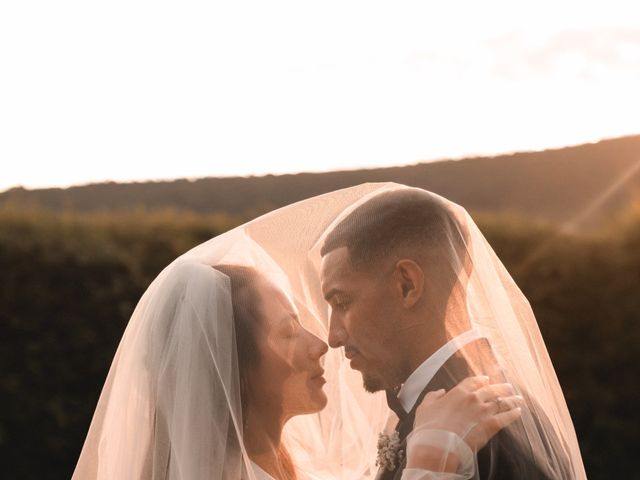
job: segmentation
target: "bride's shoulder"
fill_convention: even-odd
[[[256,480],[276,480],[271,476],[259,466],[255,463],[252,460],[251,465],[253,469],[254,476]]]
[[[252,461],[251,465],[253,469],[255,480],[276,480],[265,471],[259,466]],[[298,480],[313,480],[306,475],[302,474],[301,472],[297,471],[297,476]]]

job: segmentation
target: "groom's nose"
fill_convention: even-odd
[[[346,332],[340,322],[335,320],[332,315],[330,319],[329,331],[328,340],[329,345],[333,348],[338,348],[345,345],[346,339],[347,337]]]

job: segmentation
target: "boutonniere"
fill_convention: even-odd
[[[398,431],[394,431],[391,435],[380,433],[378,438],[377,449],[377,454],[376,465],[386,470],[392,471],[396,469],[396,466],[399,466],[404,457],[404,451],[401,444]]]

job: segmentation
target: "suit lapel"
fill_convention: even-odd
[[[406,437],[412,431],[415,418],[415,414],[417,409],[422,402],[427,393],[441,389],[450,390],[463,380],[468,377],[475,374],[488,374],[491,376],[489,372],[480,371],[475,373],[460,351],[448,359],[424,388],[418,398],[412,410],[404,418],[399,421],[396,427],[401,439],[403,448],[406,448]],[[463,351],[467,349],[475,349],[473,353],[482,352],[482,355],[474,355],[478,358],[491,359],[491,367],[487,370],[495,370],[496,364],[492,354],[487,355],[491,350],[486,339],[479,339],[464,347]],[[406,467],[406,457],[399,467],[392,471],[379,469],[376,480],[398,480],[402,477],[402,472]],[[480,362],[483,364],[488,362]]]

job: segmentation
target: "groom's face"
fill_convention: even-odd
[[[393,292],[387,275],[378,272],[364,271],[352,268],[347,247],[340,247],[326,254],[322,259],[321,276],[323,295],[331,307],[329,337],[329,345],[334,348],[344,347],[346,357],[351,360],[350,367],[362,373],[365,389],[371,392],[393,387],[397,384],[399,352],[395,351],[394,337],[397,312],[394,308]]]

